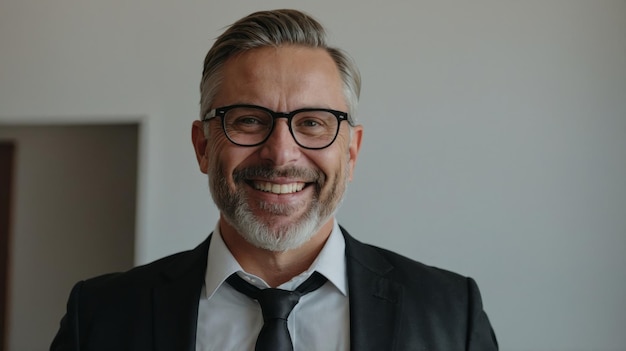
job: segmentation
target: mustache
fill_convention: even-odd
[[[316,183],[320,185],[325,182],[325,175],[320,171],[306,168],[296,167],[290,167],[277,169],[269,166],[259,165],[261,166],[252,166],[236,169],[233,172],[233,178],[235,182],[242,182],[254,178],[261,178],[270,180],[281,177],[288,178],[296,178],[305,182],[309,182]]]

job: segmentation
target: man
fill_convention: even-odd
[[[221,216],[211,236],[196,249],[174,255],[124,273],[107,275],[78,283],[71,292],[67,311],[51,350],[250,350],[254,349],[337,350],[497,350],[497,343],[481,303],[479,291],[472,279],[421,264],[385,250],[359,243],[335,222],[334,215],[353,176],[364,129],[354,121],[361,80],[355,65],[343,52],[326,46],[323,28],[315,20],[298,11],[280,10],[254,13],[236,22],[219,37],[205,58],[201,89],[201,119],[193,123],[192,139],[200,169],[209,176],[210,191]],[[269,309],[288,300],[292,301],[282,317]]]

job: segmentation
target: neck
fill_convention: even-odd
[[[319,229],[308,242],[297,248],[285,251],[279,252],[258,248],[247,241],[226,221],[220,217],[220,230],[223,239],[226,245],[234,257],[245,271],[261,278],[265,281],[272,287],[276,287],[290,280],[295,276],[303,272],[309,268],[320,252],[331,233],[334,225],[334,219],[332,218]]]

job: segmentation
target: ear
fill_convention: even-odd
[[[191,131],[192,141],[196,155],[199,166],[201,171],[206,174],[208,169],[208,162],[209,162],[207,150],[207,139],[204,132],[204,122],[197,120],[193,122]]]
[[[349,178],[350,182],[353,178],[353,175],[356,163],[361,146],[362,137],[363,133],[363,127],[360,125],[356,125],[358,126],[353,127],[352,133],[352,137],[350,141],[349,150]]]

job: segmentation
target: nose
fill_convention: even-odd
[[[295,141],[289,130],[288,120],[282,118],[275,121],[275,125],[269,137],[264,144],[261,145],[260,153],[260,157],[265,160],[270,161],[275,166],[280,166],[287,165],[296,161],[300,157],[301,153],[300,147]]]

